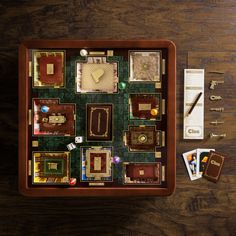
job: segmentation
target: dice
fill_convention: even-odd
[[[83,137],[81,136],[76,136],[75,139],[75,143],[82,143],[83,141]]]
[[[73,143],[71,143],[67,145],[68,150],[70,151],[76,148],[76,145]]]

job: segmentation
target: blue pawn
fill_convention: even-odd
[[[46,113],[49,111],[49,107],[44,105],[41,107],[41,112]]]

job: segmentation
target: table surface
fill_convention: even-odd
[[[1,44],[0,49],[1,107],[0,120],[1,127],[0,138],[1,147],[0,170],[0,235],[103,235],[224,235],[236,235],[236,175],[235,148],[236,129],[234,123],[236,94],[235,96],[236,74],[235,66],[236,56],[236,4],[235,0],[177,1],[97,0],[88,1],[84,0],[73,1],[57,0],[49,0],[44,6],[40,0],[24,1],[0,1],[0,20]],[[18,119],[17,115],[18,85],[18,47],[20,42],[26,39],[168,39],[174,41],[177,47],[177,187],[174,195],[169,197],[133,198],[29,198],[21,196],[18,192],[18,171],[17,148]],[[225,107],[225,112],[221,114],[214,114],[208,111],[211,106],[208,97],[212,92],[207,89],[208,83],[213,77],[206,73],[205,116],[205,129],[206,135],[212,131],[216,133],[226,132],[227,138],[220,140],[213,140],[206,138],[202,141],[186,141],[182,140],[183,118],[183,69],[191,66],[197,68],[224,70],[225,84],[217,87],[214,94],[223,96],[223,101],[219,104]],[[202,147],[211,147],[228,155],[220,181],[216,184],[203,179],[190,182],[181,156],[183,152]],[[210,127],[209,122],[213,119],[223,119],[226,123],[220,127]]]

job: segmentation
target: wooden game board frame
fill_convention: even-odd
[[[30,196],[117,196],[166,196],[171,194],[175,191],[176,173],[176,48],[174,42],[167,40],[85,40],[31,40],[25,41],[19,46],[19,112],[18,110],[19,118],[18,150],[19,156],[19,190],[23,195]],[[167,154],[167,167],[166,171],[167,175],[167,188],[153,187],[137,187],[133,186],[115,187],[77,187],[59,188],[58,186],[46,187],[48,186],[32,187],[29,186],[28,175],[29,171],[28,158],[29,153],[28,148],[31,144],[31,139],[30,132],[31,128],[29,125],[29,105],[31,102],[31,81],[29,78],[29,50],[32,49],[54,50],[63,49],[75,49],[78,48],[94,48],[98,49],[111,48],[119,48],[128,49],[133,48],[142,50],[145,49],[158,49],[163,48],[168,50],[167,75],[168,73],[167,88],[168,86],[167,97],[168,100],[166,112],[167,116],[167,127],[168,127],[166,136]]]

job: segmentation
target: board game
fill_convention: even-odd
[[[173,42],[166,40],[135,41],[130,40],[124,41],[96,40],[91,41],[81,40],[33,40],[23,42],[19,49],[19,189],[22,194],[30,196],[164,196],[172,194],[175,188],[176,168],[175,160],[176,138],[176,50]]]

